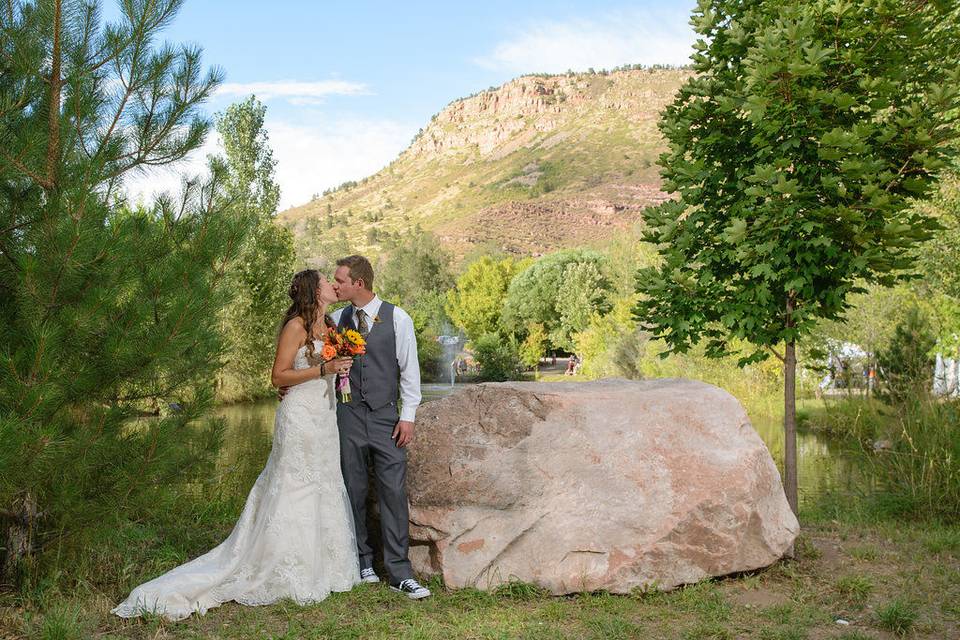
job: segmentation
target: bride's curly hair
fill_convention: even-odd
[[[319,306],[317,302],[317,291],[320,285],[320,272],[314,269],[307,269],[296,273],[293,277],[288,293],[292,303],[287,310],[281,326],[281,330],[293,318],[298,317],[302,319],[308,337],[306,344],[308,359],[314,356],[315,348],[312,339],[314,324],[319,321]],[[326,327],[334,327],[330,316],[324,315],[322,319]]]

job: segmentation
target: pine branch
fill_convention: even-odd
[[[12,156],[2,147],[0,147],[0,153],[6,161],[27,177],[34,181],[36,184],[46,190],[51,189],[53,185],[44,177],[32,171],[18,158]]]
[[[62,0],[54,0],[54,10],[53,41],[51,67],[48,124],[48,134],[46,160],[46,177],[51,189],[56,187],[58,162],[60,155],[60,114],[62,85],[61,70],[62,59],[61,46],[62,27],[61,20]]]

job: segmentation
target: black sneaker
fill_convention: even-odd
[[[408,598],[416,600],[422,599],[431,596],[431,592],[426,588],[419,584],[415,578],[408,578],[397,584],[391,584],[390,588],[395,591],[406,594]]]
[[[379,583],[380,579],[373,568],[365,568],[361,570],[360,575],[361,581],[365,583]]]

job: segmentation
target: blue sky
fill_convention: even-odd
[[[373,173],[399,155],[419,128],[452,100],[507,81],[525,73],[608,68],[627,63],[686,63],[694,36],[688,22],[694,3],[690,0],[623,2],[593,1],[373,2],[311,2],[300,0],[189,0],[163,36],[167,41],[195,43],[203,47],[205,64],[222,67],[227,81],[207,107],[212,114],[254,92],[268,105],[267,125],[278,164],[276,176],[282,190],[281,208],[306,202],[314,192]],[[171,187],[176,181],[175,172],[161,170],[129,184],[131,192],[146,194]],[[212,137],[201,152],[176,169],[180,171],[197,170],[207,152],[216,150],[218,142]],[[106,18],[117,15],[111,0],[104,0]]]

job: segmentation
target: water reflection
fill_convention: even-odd
[[[265,463],[269,449],[277,401],[271,400],[222,407],[217,412],[226,420],[225,449],[222,455],[222,469],[234,482],[251,484]],[[800,503],[806,504],[830,492],[857,493],[864,485],[864,476],[851,455],[844,451],[838,443],[809,432],[800,432],[798,436],[798,477]],[[782,416],[755,414],[751,417],[752,424],[769,449],[782,475],[784,442]],[[424,403],[443,397],[467,385],[423,384],[422,391]]]

